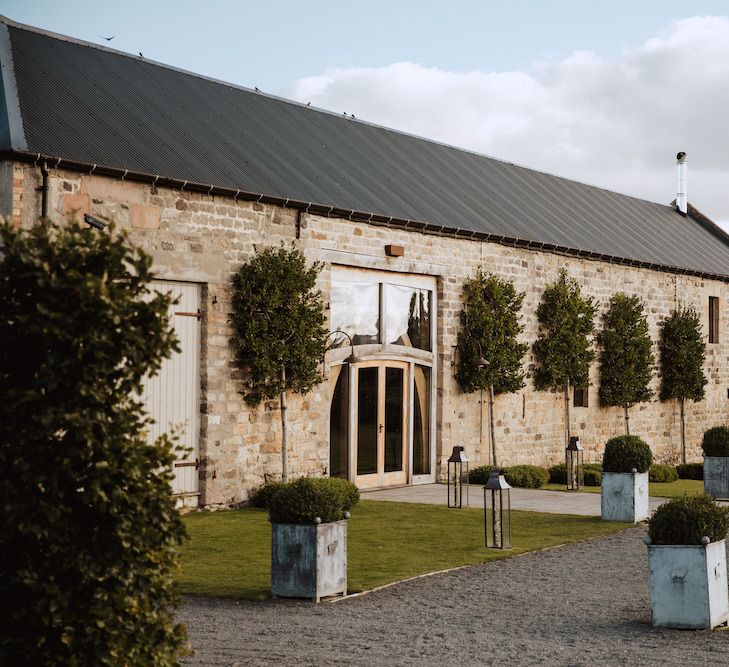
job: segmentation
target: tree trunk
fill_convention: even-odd
[[[495,435],[494,412],[494,389],[493,385],[489,385],[489,412],[490,430],[492,461],[492,465],[498,465],[496,453]]]
[[[568,381],[565,387],[565,422],[566,442],[566,446],[569,445],[571,433],[570,428],[570,384]]]
[[[629,417],[628,406],[623,406],[624,408],[624,415],[625,423],[626,435],[630,436]]]
[[[680,411],[681,433],[681,451],[682,463],[686,464],[687,461],[686,456],[685,429],[685,399],[680,397]]]
[[[288,482],[288,457],[287,434],[286,397],[285,388],[286,376],[285,367],[282,365],[281,372],[281,377],[284,388],[281,392],[280,397],[280,403],[282,430],[282,482]]]

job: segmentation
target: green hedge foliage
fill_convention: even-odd
[[[278,490],[284,486],[284,482],[269,482],[257,488],[250,497],[249,501],[252,506],[267,509],[269,509],[272,497]]]
[[[602,466],[603,472],[617,472],[622,473],[631,472],[634,467],[640,474],[648,471],[652,462],[652,453],[647,443],[637,436],[620,436],[611,439],[606,443]]]
[[[0,488],[0,665],[86,666],[176,665],[185,643],[184,627],[176,622],[173,609],[178,600],[173,581],[185,530],[170,494],[175,445],[166,435],[148,443],[149,420],[139,399],[144,375],[159,369],[163,359],[179,348],[167,319],[171,300],[167,295],[149,293],[151,259],[110,226],[104,232],[75,224],[60,227],[47,221],[19,231],[7,223],[0,223],[0,466],[3,478]]]
[[[689,463],[687,464],[680,464],[676,467],[677,473],[680,479],[703,480],[703,463]]]
[[[700,545],[702,537],[707,536],[713,542],[724,539],[729,531],[729,508],[718,506],[709,496],[703,495],[685,496],[673,499],[660,506],[655,512],[649,522],[649,535],[653,544],[660,545]]]
[[[324,523],[339,521],[344,518],[344,512],[352,508],[359,500],[359,492],[355,485],[346,480],[338,478],[301,478],[282,485],[270,496],[269,505],[270,522],[290,524],[313,524],[317,516]]]
[[[725,426],[718,426],[705,431],[702,442],[702,448],[705,456],[712,457],[729,457],[729,427]]]
[[[652,464],[649,470],[649,478],[650,482],[659,483],[666,483],[678,480],[679,476],[675,467],[665,464]]]
[[[596,468],[591,466],[596,465],[594,464],[586,464],[584,468],[584,485],[596,487],[597,486],[601,486],[602,474],[598,463]],[[587,467],[589,465],[592,467]]]
[[[490,465],[484,465],[471,469],[469,472],[469,483],[483,485],[488,481],[490,474],[493,470],[502,470],[502,467]]]

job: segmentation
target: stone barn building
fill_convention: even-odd
[[[289,467],[292,475],[340,475],[364,487],[426,483],[440,479],[453,445],[463,445],[474,465],[489,463],[488,404],[477,394],[463,394],[454,377],[463,282],[480,269],[508,279],[524,292],[522,340],[531,345],[538,335],[536,311],[544,289],[564,268],[603,309],[616,291],[639,295],[645,303],[656,353],[659,322],[681,304],[693,305],[702,316],[707,342],[705,400],[688,404],[687,437],[689,456],[697,460],[703,430],[727,421],[729,337],[725,310],[729,294],[729,236],[679,196],[677,205],[662,205],[600,189],[198,75],[3,19],[0,25],[2,76],[0,115],[0,213],[20,227],[84,217],[115,224],[152,257],[159,287],[181,296],[169,314],[183,348],[148,385],[144,400],[160,428],[183,423],[190,456],[178,463],[175,490],[186,505],[210,505],[245,502],[252,490],[281,472],[281,429],[277,402],[250,408],[241,397],[241,377],[229,341],[230,277],[259,247],[292,244],[325,265],[319,279],[330,330],[341,328],[352,336],[358,362],[348,365],[349,345],[329,351],[323,363],[326,379],[310,393],[290,399]],[[534,390],[532,347],[523,360],[527,378],[524,390],[496,397],[494,417],[501,464],[550,464],[564,459],[563,393]],[[599,405],[599,367],[593,364],[590,386],[575,393],[571,427],[586,448],[587,460],[598,460],[606,438],[624,433],[622,410]],[[680,444],[678,404],[654,399],[631,410],[631,431],[647,440],[659,461],[677,461]],[[416,303],[419,336],[408,335]]]

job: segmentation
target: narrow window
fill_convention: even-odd
[[[582,388],[574,387],[574,407],[588,407],[588,387]]]
[[[719,343],[719,298],[711,296],[709,298],[709,343]]]

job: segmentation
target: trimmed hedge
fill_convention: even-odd
[[[652,453],[648,444],[637,436],[618,436],[607,441],[603,458],[603,472],[629,473],[635,468],[638,473],[644,473],[648,471],[652,462]]]
[[[469,471],[469,483],[474,484],[485,485],[489,478],[490,474],[493,470],[502,470],[502,468],[498,466],[488,465],[481,465]]]
[[[339,521],[344,518],[344,512],[354,506],[359,500],[359,492],[355,485],[346,480],[338,478],[301,478],[282,485],[269,497],[269,517],[272,523],[299,524],[313,524],[317,516],[324,523]]]
[[[729,531],[729,508],[718,506],[708,495],[685,496],[673,499],[660,506],[649,521],[649,535],[653,545],[700,545],[702,537],[707,536],[713,542],[724,539]]]
[[[704,456],[711,457],[729,457],[729,427],[725,426],[717,426],[706,431],[703,436],[702,445]]]
[[[677,481],[679,477],[677,470],[672,466],[665,464],[652,464],[649,470],[649,478],[650,482],[659,483],[665,483]]]
[[[679,464],[676,468],[678,476],[681,479],[703,480],[703,463],[688,463],[686,464]]]
[[[583,465],[584,477],[584,486],[600,486],[602,477],[601,470],[601,464],[597,463],[588,463]],[[566,484],[567,480],[566,475],[566,466],[563,462],[552,466],[548,470],[550,483],[561,484]]]
[[[511,486],[519,488],[540,488],[549,481],[550,475],[546,469],[538,466],[528,465],[518,465],[505,468],[491,465],[485,465],[474,468],[469,474],[469,483],[485,485],[488,480],[491,472],[495,470],[501,470],[506,480]]]
[[[505,469],[504,475],[507,482],[513,487],[526,488],[540,488],[549,481],[549,474],[547,470],[541,467],[530,465],[517,465]]]

